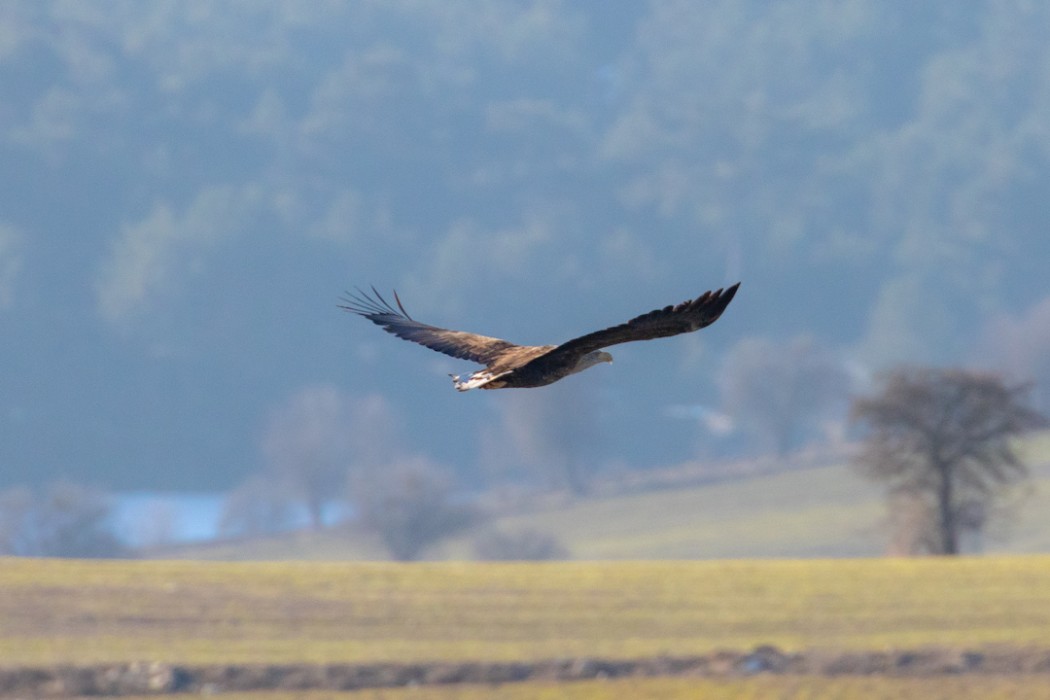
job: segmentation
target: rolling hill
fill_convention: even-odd
[[[879,487],[860,478],[848,464],[839,463],[709,483],[682,485],[518,507],[492,519],[484,527],[510,532],[533,531],[554,535],[575,559],[670,559],[859,557],[883,555],[885,506]],[[208,543],[159,552],[161,557],[242,560],[328,559],[333,560],[373,560],[387,557],[373,536],[350,528],[317,533],[305,532],[249,541]],[[1021,449],[1032,469],[1032,482],[1012,496],[1016,508],[1007,520],[992,527],[983,544],[983,551],[1001,553],[1050,552],[1050,433],[1026,441]],[[427,553],[427,560],[473,559],[472,543],[480,531],[472,531],[442,543]]]

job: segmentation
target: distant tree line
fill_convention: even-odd
[[[989,370],[903,366],[881,376],[870,394],[850,397],[853,378],[836,354],[801,336],[783,346],[765,340],[744,340],[722,369],[725,409],[768,452],[784,455],[804,439],[820,440],[820,428],[848,406],[857,446],[854,463],[861,474],[886,486],[890,551],[897,553],[951,555],[973,549],[990,522],[1010,510],[1009,494],[1029,476],[1014,446],[1017,437],[1050,424],[1031,398],[1033,383],[1015,383]],[[307,523],[312,529],[339,528],[375,538],[395,560],[414,560],[445,538],[470,530],[475,532],[474,555],[486,559],[548,559],[569,557],[569,551],[551,534],[531,530],[509,531],[487,527],[485,509],[456,490],[450,471],[423,456],[405,451],[393,426],[399,422],[387,402],[376,396],[353,400],[330,386],[305,387],[272,414],[262,445],[265,468],[230,491],[219,527],[220,535],[233,538],[278,535]],[[57,482],[37,491],[22,486],[0,492],[0,555],[118,558],[132,553],[114,532],[112,500],[101,491],[67,482]],[[543,398],[510,404],[508,418],[520,417],[528,430],[517,437],[521,446],[538,446],[532,458],[549,458],[557,465],[586,459],[573,451],[583,443],[565,444],[545,433]],[[548,480],[547,485],[580,497],[590,475],[576,465],[570,478]],[[328,514],[333,504],[349,504],[352,524],[331,520]]]
[[[226,537],[250,537],[283,533],[295,525],[295,511],[306,509],[313,530],[336,527],[349,532],[347,522],[328,522],[325,513],[333,503],[348,503],[353,513],[351,520],[356,530],[374,536],[395,560],[418,560],[429,547],[452,535],[478,525],[484,517],[479,508],[456,493],[450,471],[423,456],[404,452],[391,427],[396,421],[387,402],[375,396],[353,401],[329,385],[302,388],[272,415],[262,444],[266,468],[229,493],[219,532]],[[553,555],[563,550],[549,543],[524,542],[513,539],[496,541],[489,538],[479,551],[497,557],[513,553],[522,559]]]
[[[69,482],[62,481],[51,484],[38,492],[25,487],[17,487],[0,492],[0,555],[92,558],[124,557],[130,555],[130,550],[115,534],[112,519],[112,505],[108,496],[101,491]]]
[[[1003,509],[1010,488],[1022,482],[1028,472],[1012,447],[1014,438],[1048,423],[1030,401],[1031,384],[1012,384],[992,371],[901,367],[885,375],[871,395],[853,396],[856,378],[838,354],[801,335],[783,345],[764,339],[744,339],[728,357],[721,371],[724,408],[764,453],[786,454],[802,444],[846,437],[847,417],[860,443],[855,460],[860,473],[887,486],[891,551],[908,554],[958,554],[966,537],[976,538]],[[283,532],[293,524],[292,512],[305,508],[314,529],[341,525],[324,521],[325,505],[335,500],[351,503],[357,528],[376,537],[394,559],[415,560],[441,540],[468,529],[476,530],[475,555],[481,558],[541,559],[566,557],[568,551],[550,534],[532,531],[510,532],[484,528],[484,511],[456,494],[450,471],[419,455],[405,453],[390,426],[398,423],[389,406],[377,396],[354,401],[327,386],[303,389],[273,415],[263,446],[268,468],[231,492],[221,530],[228,536],[254,536]],[[547,429],[546,416],[566,413],[539,395],[508,398],[505,429],[516,423],[520,431],[511,438],[537,471],[547,475],[546,486],[584,495],[591,472],[579,469],[586,458],[578,449],[583,443]],[[563,478],[538,467],[546,459],[556,470],[570,465]],[[585,426],[587,418],[576,416],[573,423]]]

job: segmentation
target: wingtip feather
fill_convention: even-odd
[[[410,321],[414,320],[407,313],[395,289],[394,296],[398,308],[396,309],[378,291],[374,285],[370,285],[371,294],[356,286],[354,292],[346,291],[337,306],[347,311],[361,315],[374,320],[375,316],[400,315]]]

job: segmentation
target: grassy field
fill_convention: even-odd
[[[557,533],[576,557],[588,559],[667,559],[777,557],[876,556],[883,547],[877,525],[884,511],[876,489],[853,475],[847,467],[837,465],[688,488],[661,490],[606,498],[584,499],[556,508],[541,509],[500,518],[496,526],[509,530],[532,529]]]
[[[937,560],[858,560],[493,564],[94,562],[0,559],[0,656],[7,665],[81,664],[140,660],[179,663],[325,663],[378,661],[522,661],[568,657],[634,658],[705,653],[720,649],[746,650],[767,643],[786,649],[873,650],[935,646],[973,649],[993,645],[1050,647],[1050,556],[1020,556]]]
[[[680,559],[772,557],[856,557],[881,555],[885,545],[879,525],[885,511],[878,489],[860,479],[845,465],[836,465],[715,484],[607,497],[583,498],[553,506],[539,506],[496,517],[488,526],[507,531],[532,530],[554,534],[576,559]],[[351,529],[298,533],[241,542],[220,542],[186,546],[160,552],[161,557],[209,560],[284,560],[291,559],[364,561],[385,559],[389,556],[372,535]],[[473,558],[472,542],[477,533],[470,532],[441,543],[424,554],[428,560],[461,560]]]
[[[579,499],[555,506],[538,507],[495,518],[490,526],[508,531],[533,530],[557,535],[576,559],[692,559],[705,558],[877,556],[885,546],[878,525],[885,512],[877,490],[840,465],[717,484],[610,497]],[[349,530],[334,530],[320,533],[306,532],[242,542],[195,545],[162,552],[160,556],[214,560],[382,560],[389,556],[370,534]],[[425,554],[429,560],[460,560],[473,558],[472,541],[477,533],[470,532],[442,543]]]
[[[582,499],[556,507],[538,509],[499,518],[495,525],[508,530],[531,529],[555,533],[577,559],[661,559],[855,557],[882,555],[886,549],[884,494],[880,487],[864,480],[846,463],[685,488],[668,489],[606,498]],[[1022,451],[1031,465],[1032,481],[1024,491],[1015,493],[1016,511],[1007,523],[994,523],[985,545],[986,551],[998,553],[1050,552],[1050,434],[1025,441]],[[463,539],[451,542],[434,554],[439,557],[470,557],[469,544]]]

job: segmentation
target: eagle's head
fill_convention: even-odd
[[[587,353],[581,357],[574,371],[578,372],[600,363],[605,362],[611,363],[613,360],[612,354],[599,350]]]

